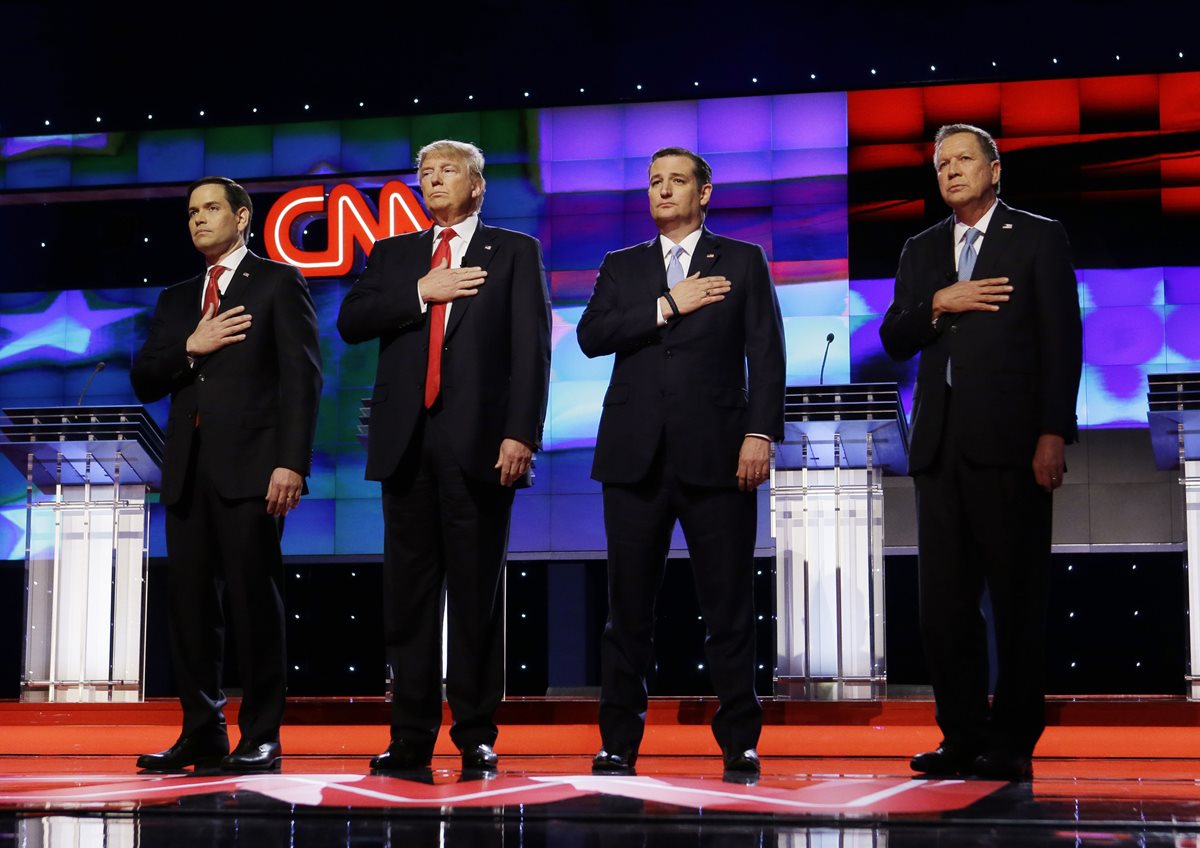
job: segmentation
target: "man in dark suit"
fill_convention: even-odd
[[[1063,482],[1065,445],[1076,438],[1075,408],[1082,364],[1081,323],[1076,281],[1065,231],[1058,222],[1010,208],[998,199],[1001,166],[994,139],[978,127],[954,123],[936,134],[934,159],[940,191],[954,215],[906,242],[899,262],[894,299],[879,330],[885,350],[898,361],[921,354],[913,403],[909,466],[917,492],[921,632],[934,689],[942,745],[912,758],[913,770],[930,775],[970,774],[1014,781],[1032,776],[1032,751],[1044,727],[1044,638],[1052,523],[1052,492]],[[997,648],[997,684],[990,708],[985,624],[979,606],[985,585],[991,598]]]
[[[435,225],[426,231],[376,242],[364,272],[342,304],[337,328],[349,344],[379,339],[379,361],[370,411],[366,478],[381,481],[384,518],[384,622],[387,658],[393,676],[391,740],[387,750],[370,761],[373,770],[388,771],[428,768],[441,721],[441,614],[446,608],[448,629],[446,696],[454,719],[449,735],[460,750],[465,770],[492,770],[496,767],[494,714],[503,694],[503,604],[501,580],[515,488],[530,486],[532,453],[540,447],[549,383],[550,311],[539,243],[525,234],[483,225],[478,216],[485,190],[483,154],[473,145],[444,139],[425,146],[417,156],[423,198]]]
[[[678,519],[687,541],[698,598],[707,628],[705,647],[711,679],[721,702],[712,724],[727,772],[754,775],[760,770],[756,748],[763,716],[754,688],[753,554],[756,531],[756,488],[769,477],[770,441],[782,438],[785,361],[782,321],[767,261],[759,246],[715,235],[702,226],[712,192],[711,169],[702,157],[682,148],[666,148],[655,153],[649,166],[649,202],[659,236],[650,242],[607,254],[577,331],[581,348],[588,357],[617,354],[597,437],[592,476],[602,483],[608,551],[609,615],[602,642],[602,685],[599,721],[604,747],[593,760],[593,772],[631,773],[642,738],[647,698],[645,677],[651,663],[655,597],[662,580],[673,527]]]
[[[161,292],[147,338],[131,368],[131,381],[139,400],[150,403],[170,393],[161,499],[166,511],[172,655],[184,715],[181,737],[170,749],[138,758],[139,768],[168,770],[218,764],[233,771],[266,770],[277,765],[286,680],[280,539],[283,517],[297,504],[309,469],[322,380],[316,313],[304,279],[294,267],[258,258],[245,247],[253,210],[244,188],[227,178],[209,176],[188,187],[188,215],[193,244],[206,257],[207,272]],[[229,618],[236,636],[243,698],[239,712],[240,743],[229,753],[221,679],[225,618]]]

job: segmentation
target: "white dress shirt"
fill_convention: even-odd
[[[473,213],[464,220],[449,228],[455,231],[455,236],[450,239],[450,249],[451,255],[450,268],[460,268],[470,242],[478,227],[479,218],[477,213]],[[434,239],[430,257],[432,263],[432,256],[436,252],[441,232],[446,228],[436,224],[433,229]],[[448,322],[453,301],[444,303],[445,309],[444,318]],[[429,305],[422,299],[418,288],[418,295],[421,311],[425,312]]]

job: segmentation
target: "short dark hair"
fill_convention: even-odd
[[[698,187],[712,183],[712,169],[707,161],[694,152],[682,147],[667,147],[658,150],[651,156],[650,167],[658,159],[669,156],[680,156],[690,159],[693,164]]]
[[[950,136],[957,134],[968,133],[975,136],[984,155],[989,164],[1001,160],[996,142],[992,135],[985,130],[977,126],[964,123],[954,123],[941,126],[935,134],[934,145],[933,163],[936,171],[938,150],[945,139]],[[999,193],[999,183],[997,183],[995,192]]]
[[[244,208],[250,213],[243,239],[248,240],[253,216],[253,205],[249,194],[242,186],[230,178],[219,176],[207,176],[192,182],[188,187],[186,196],[189,201],[192,194],[196,189],[204,185],[212,184],[222,186],[231,209],[235,214],[239,209]]]

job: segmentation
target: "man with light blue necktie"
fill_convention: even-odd
[[[1032,753],[1045,725],[1044,639],[1052,524],[1052,494],[1065,475],[1064,445],[1077,437],[1075,410],[1082,363],[1081,321],[1076,280],[1065,229],[1056,221],[1011,208],[998,199],[1001,167],[996,143],[986,131],[961,123],[941,127],[935,138],[934,162],[941,195],[954,214],[905,243],[898,268],[894,298],[880,329],[883,347],[897,361],[921,354],[913,402],[909,467],[917,492],[921,632],[943,737],[939,748],[912,757],[913,770],[931,776],[969,775],[1014,781],[1032,778]],[[985,586],[991,601],[997,649],[996,689],[990,705],[986,625],[979,607]]]
[[[782,439],[785,362],[782,321],[767,260],[760,246],[715,235],[702,225],[713,190],[711,169],[702,157],[681,147],[656,151],[649,166],[649,208],[659,234],[652,241],[607,254],[577,332],[582,351],[589,357],[616,354],[599,427],[592,476],[602,483],[608,552],[609,616],[602,640],[600,726],[604,746],[592,763],[595,773],[632,773],[643,734],[647,701],[646,676],[653,661],[654,606],[676,520],[680,523],[688,546],[699,604],[705,621],[707,666],[720,704],[712,723],[726,773],[737,779],[754,779],[760,767],[756,750],[763,714],[755,692],[755,625],[753,601],[753,566],[758,488],[769,476],[770,441]]]

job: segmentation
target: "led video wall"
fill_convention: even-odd
[[[5,139],[0,144],[0,406],[73,403],[98,361],[107,363],[87,394],[90,403],[132,403],[127,374],[159,289],[202,270],[186,231],[183,185],[207,173],[228,174],[247,185],[256,203],[252,249],[265,256],[285,244],[290,255],[318,255],[346,243],[345,261],[307,272],[320,317],[325,378],[310,494],[284,534],[287,554],[357,557],[382,551],[377,484],[362,480],[365,452],[358,428],[361,403],[374,379],[375,345],[346,346],[334,329],[338,306],[361,267],[369,236],[347,241],[346,221],[375,236],[410,228],[424,213],[409,214],[392,199],[416,187],[412,157],[421,144],[444,136],[476,141],[488,155],[485,221],[536,235],[543,247],[554,312],[551,400],[534,488],[518,496],[512,538],[513,555],[603,552],[599,488],[587,475],[611,360],[584,358],[573,332],[605,252],[655,237],[645,193],[647,158],[660,146],[695,148],[713,164],[715,188],[708,224],[713,231],[762,244],[771,262],[787,332],[789,381],[815,383],[828,332],[835,336],[824,375],[827,382],[897,379],[908,399],[916,365],[886,360],[877,333],[903,240],[947,214],[936,191],[929,139],[941,123],[967,120],[995,131],[1004,161],[1002,195],[1010,204],[1063,220],[1072,239],[1084,312],[1086,366],[1079,401],[1080,422],[1091,427],[1144,425],[1145,373],[1200,368],[1200,251],[1193,236],[1200,208],[1200,74],[1183,74],[560,108],[171,131]],[[15,469],[0,466],[0,559],[23,557],[24,479]],[[316,206],[289,219],[281,240],[262,234],[273,209],[307,189]],[[762,508],[758,541],[771,544]],[[163,421],[165,401],[151,410]]]

